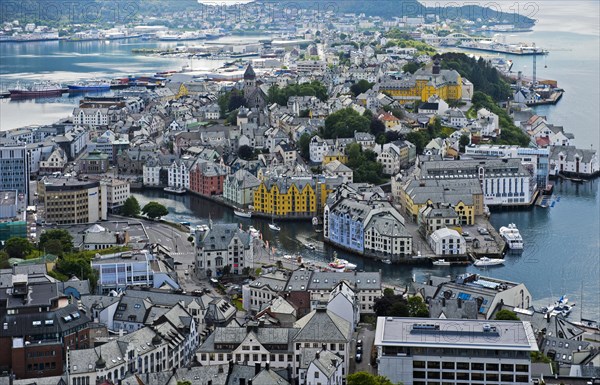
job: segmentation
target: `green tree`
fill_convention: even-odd
[[[427,305],[423,302],[422,298],[417,296],[409,297],[407,301],[408,305],[409,315],[412,317],[429,317],[429,311]]]
[[[140,207],[138,200],[133,196],[131,196],[125,200],[121,213],[125,216],[132,217],[138,216],[141,210]]]
[[[50,229],[41,234],[38,246],[39,250],[45,250],[49,253],[60,256],[64,253],[72,251],[73,247],[73,238],[70,233],[66,230],[62,229]]]
[[[306,160],[310,160],[310,143],[312,136],[307,133],[303,133],[305,134],[302,134],[298,141],[297,145],[300,151],[301,156]]]
[[[468,135],[466,134],[462,134],[459,140],[459,144],[461,152],[463,152],[465,151],[465,147],[470,144],[470,139]]]
[[[374,117],[371,120],[370,127],[369,129],[371,134],[375,136],[376,137],[380,135],[385,133],[386,129],[385,124],[380,120]]]
[[[8,254],[9,258],[17,258],[22,259],[33,251],[33,246],[26,238],[16,237],[12,237],[5,241],[5,245],[3,250]]]
[[[366,80],[362,79],[350,87],[350,90],[355,97],[367,91],[373,87],[374,83],[371,83]]]
[[[253,159],[254,155],[254,149],[251,147],[247,145],[243,145],[238,148],[238,156],[242,159],[246,160],[250,160]]]
[[[0,269],[2,269],[9,268],[10,266],[8,262],[9,257],[8,253],[3,250],[0,250]]]
[[[392,296],[396,295],[395,294],[394,290],[390,288],[385,288],[383,292],[383,295],[387,297]]]
[[[142,208],[142,214],[143,214],[154,220],[154,219],[159,218],[168,214],[168,210],[166,207],[159,203],[155,201],[151,201]]]
[[[67,255],[57,261],[55,269],[58,272],[69,278],[75,276],[83,280],[88,279],[92,288],[95,288],[97,283],[97,273],[91,266],[91,257],[86,256],[84,253],[76,253]]]
[[[186,380],[182,381],[177,381],[177,385],[192,385],[192,383],[190,381]]]
[[[516,314],[516,313],[510,310],[506,309],[499,310],[495,317],[496,320],[513,320],[517,321],[520,320]]]
[[[374,375],[366,372],[356,372],[358,373],[349,374],[347,378],[347,384],[350,385],[395,385],[387,377],[378,375]],[[396,385],[401,385],[400,383]]]
[[[367,118],[359,114],[358,112],[351,108],[347,108],[338,111],[328,116],[325,120],[325,126],[323,129],[323,135],[326,139],[341,138],[346,138],[353,137],[355,131],[360,132],[368,132],[371,121]]]
[[[415,62],[410,62],[406,64],[402,67],[402,69],[405,73],[406,72],[413,74],[419,69],[421,68],[421,65]]]

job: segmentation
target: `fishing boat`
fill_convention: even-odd
[[[182,187],[176,188],[178,187],[173,187],[169,186],[164,188],[163,191],[170,193],[177,194],[184,194],[186,191],[186,189]]]
[[[49,82],[34,82],[28,86],[24,86],[19,83],[12,89],[8,90],[11,98],[28,97],[58,96],[62,95],[63,91],[62,87],[59,83]]]
[[[499,233],[505,241],[510,249],[523,249],[523,240],[518,229],[514,223],[512,223],[507,226],[500,227]]]
[[[234,210],[234,215],[244,218],[250,218],[252,217],[252,213],[249,211],[241,209],[237,209],[239,210]]]
[[[438,266],[449,266],[451,264],[450,262],[445,260],[446,259],[441,259],[433,261],[433,265]]]
[[[101,80],[92,80],[88,81],[84,81],[73,84],[67,86],[70,93],[71,92],[91,92],[106,91],[110,90],[111,84],[109,81]]]
[[[342,272],[348,270],[352,270],[356,269],[356,265],[351,263],[344,259],[340,259],[336,258],[331,262],[327,265],[336,271]]]
[[[485,266],[492,266],[504,264],[504,259],[491,258],[485,257],[483,257],[474,262],[474,266],[482,267]]]

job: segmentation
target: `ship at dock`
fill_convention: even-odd
[[[49,82],[35,82],[29,85],[23,85],[19,83],[13,88],[8,90],[11,98],[18,98],[59,96],[65,91],[59,83]]]
[[[101,80],[91,80],[87,81],[83,81],[67,86],[70,93],[71,92],[95,92],[106,91],[110,90],[111,84],[109,81]]]
[[[536,47],[534,43],[531,44],[525,43],[508,44],[494,40],[481,40],[479,41],[465,41],[459,44],[458,47],[466,49],[498,53],[514,55],[545,55],[549,53],[549,51],[542,48]]]

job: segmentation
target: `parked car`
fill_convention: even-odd
[[[357,341],[356,346],[358,347],[362,347],[363,343],[361,339],[360,339],[358,340]]]
[[[361,353],[357,353],[355,356],[355,360],[358,364],[359,363],[362,361],[362,355]]]

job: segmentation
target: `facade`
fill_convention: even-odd
[[[239,228],[238,224],[215,224],[210,227],[206,226],[196,230],[196,265],[195,263],[196,274],[200,276],[216,276],[220,274],[225,266],[230,265],[232,274],[242,274],[244,267],[253,268],[253,249],[252,240],[249,234]]]
[[[99,151],[90,151],[86,156],[81,159],[81,170],[83,173],[94,174],[102,174],[107,172],[109,168],[110,160],[109,155],[103,153]]]
[[[310,177],[273,177],[263,181],[254,193],[253,202],[254,210],[261,213],[281,217],[307,217],[311,218],[319,214],[323,209],[328,194],[337,186],[341,184],[341,178],[326,178],[322,176],[314,176]]]
[[[23,194],[27,199],[29,195],[29,176],[30,172],[29,161],[29,157],[26,146],[0,142],[0,190],[17,190],[19,194]]]
[[[176,159],[168,168],[168,187],[182,188],[189,189],[190,187],[190,171],[194,160],[188,156],[185,156],[180,159]]]
[[[68,349],[83,349],[89,346],[89,328],[90,318],[80,312],[76,304],[70,304],[68,296],[59,293],[55,283],[30,283],[26,274],[14,274],[11,286],[2,290],[0,294],[0,321],[3,326],[0,330],[0,368],[20,379],[62,375]]]
[[[47,223],[66,224],[71,224],[94,223],[100,220],[106,220],[108,207],[106,186],[98,181],[82,181],[69,177],[51,177],[47,176],[38,182],[38,195],[39,203],[43,205],[44,209],[44,218]]]
[[[430,246],[436,255],[466,255],[466,243],[463,237],[456,230],[445,228],[441,228],[434,231],[429,235],[428,241]]]
[[[432,96],[436,95],[445,100],[460,100],[462,97],[462,79],[458,72],[451,70],[442,70],[437,60],[432,67],[419,69],[412,75],[399,79],[386,79],[379,84],[379,91],[390,95],[401,103],[425,102]]]
[[[101,182],[106,185],[107,201],[107,210],[113,212],[123,206],[126,200],[131,196],[130,189],[130,183],[125,180],[115,179],[111,179],[108,181]]]
[[[555,146],[551,148],[550,161],[550,175],[554,176],[561,175],[571,175],[585,177],[591,177],[600,173],[600,166],[596,150],[578,149],[573,146]]]
[[[56,172],[62,172],[68,162],[67,157],[63,149],[57,146],[47,157],[42,157],[39,162],[39,174],[42,175],[50,174]]]
[[[393,383],[401,382],[407,385],[424,385],[444,383],[453,384],[496,384],[511,385],[531,383],[531,364],[530,353],[538,351],[534,332],[530,323],[522,321],[490,321],[480,320],[378,317],[375,338],[378,361],[378,374],[387,377]]]
[[[243,303],[246,310],[256,313],[263,309],[267,305],[271,303],[278,295],[281,291],[285,290],[285,288],[288,278],[283,272],[279,270],[262,275],[247,285],[242,289],[243,295]]]
[[[309,146],[309,150],[310,158],[311,162],[316,163],[322,163],[325,154],[329,151],[329,147],[327,142],[318,136],[312,136]]]
[[[190,191],[206,196],[223,195],[223,186],[225,177],[228,175],[228,169],[223,165],[208,161],[197,161],[192,165],[190,172],[190,183],[189,187]]]
[[[233,174],[231,174],[226,176],[223,182],[223,197],[225,200],[233,203],[240,207],[246,207],[251,204],[253,201],[254,190],[261,184],[261,181],[248,171],[244,169],[240,169]]]
[[[135,254],[127,253],[122,253],[118,255],[109,255],[96,258],[91,261],[91,267],[98,272],[98,291],[105,294],[109,293],[111,290],[120,291],[124,290],[130,286],[141,286],[160,287],[166,284],[172,288],[176,289],[180,288],[175,279],[170,276],[169,271],[166,265],[160,263],[160,261],[147,251],[143,251]]]
[[[440,161],[420,161],[420,180],[476,178],[481,184],[484,197],[484,204],[489,206],[504,205],[526,206],[532,203],[537,190],[536,176],[533,168],[522,164],[520,159],[487,159],[483,160],[462,160]]]
[[[75,125],[96,126],[104,126],[108,125],[109,119],[109,108],[75,108],[73,112],[73,122]]]
[[[491,159],[506,158],[516,158],[521,159],[521,163],[533,168],[536,176],[536,180],[538,188],[545,188],[548,184],[549,173],[550,171],[549,167],[550,149],[546,148],[526,148],[517,146],[499,145],[474,145],[472,144],[465,147],[465,155],[474,159],[487,158]]]
[[[419,211],[417,223],[422,230],[424,234],[428,235],[439,229],[446,228],[455,228],[460,227],[461,223],[460,218],[455,208],[448,204],[438,204],[440,203],[423,206]]]
[[[325,175],[336,177],[342,177],[342,183],[353,183],[353,170],[348,167],[339,161],[335,160],[328,163],[323,166],[323,171]]]

